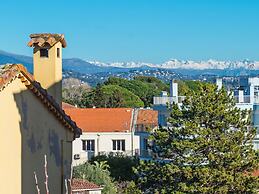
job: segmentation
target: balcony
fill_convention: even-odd
[[[182,103],[185,98],[185,96],[171,97],[166,96],[164,97],[153,97],[153,104],[156,105],[164,105],[176,103]]]
[[[236,103],[259,103],[259,96],[249,96],[251,95],[237,96],[238,95],[234,96],[234,99]]]
[[[137,155],[139,151],[137,149],[135,150],[131,151],[133,150],[118,151],[113,151],[107,152],[109,151],[103,151],[99,152],[99,155],[104,155],[109,156],[107,155],[116,156],[120,155],[125,156],[130,156],[134,155],[133,156]]]

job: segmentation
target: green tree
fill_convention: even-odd
[[[78,166],[74,167],[73,172],[73,176],[74,178],[78,178],[90,181],[91,182],[93,182],[98,185],[104,186],[102,193],[107,194],[112,194],[116,193],[117,190],[115,184],[114,184],[109,172],[108,169],[109,168],[105,162],[99,162],[101,163],[95,162],[95,164],[86,163]]]
[[[201,89],[202,89],[203,86],[207,85],[211,85],[211,83],[199,81],[189,80],[176,80],[176,81],[178,84],[178,91],[180,96],[184,96],[189,94],[191,92],[197,92]]]
[[[146,83],[150,85],[154,88],[163,91],[161,90],[168,91],[169,91],[169,89],[168,85],[167,85],[162,81],[159,79],[155,77],[147,76],[137,76],[133,79],[139,81],[140,81],[144,83]]]
[[[121,154],[116,154],[118,155],[111,155],[105,156],[107,155],[102,155],[94,157],[90,160],[90,163],[94,164],[96,162],[100,163],[104,161],[107,162],[108,167],[109,165],[109,170],[112,178],[116,181],[129,181],[134,180],[136,176],[135,175],[133,169],[133,168],[138,166],[139,162],[139,160],[133,157],[127,156],[125,156]]]
[[[140,76],[139,77],[135,77],[134,80],[129,80],[121,78],[114,77],[110,77],[105,83],[105,85],[117,85],[121,87],[125,88],[136,95],[137,96],[144,102],[144,106],[151,106],[153,102],[153,96],[157,96],[161,93],[160,92],[164,90],[169,91],[169,86],[164,83],[160,80],[154,77]]]
[[[257,193],[258,189],[258,178],[253,176],[251,172],[258,168],[258,162],[256,154],[252,147],[252,141],[255,135],[255,129],[251,127],[250,115],[247,111],[236,108],[234,99],[230,97],[224,89],[217,92],[216,87],[211,85],[203,85],[201,89],[187,97],[180,109],[175,105],[173,108],[170,120],[172,127],[158,129],[152,136],[156,146],[154,150],[159,157],[159,160],[147,162],[143,162],[136,170],[139,177],[138,186],[146,193],[226,193],[230,194],[243,193]]]
[[[141,190],[136,186],[134,181],[129,181],[131,182],[126,182],[126,185],[121,189],[120,193],[127,194],[142,194]]]
[[[126,89],[117,85],[98,85],[94,91],[85,95],[84,94],[84,99],[83,101],[84,107],[92,107],[94,106],[100,108],[98,107],[108,108],[129,107],[142,107],[145,105],[144,104],[139,97],[134,94]]]

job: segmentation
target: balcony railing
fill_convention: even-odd
[[[111,151],[109,152],[105,151],[101,151],[100,150],[99,155],[108,155],[106,156],[110,155],[114,156],[118,155],[131,156],[133,155],[134,156],[139,154],[139,150],[137,149],[133,150],[132,152],[132,150],[118,151]]]
[[[185,96],[172,97],[168,97],[166,96],[164,97],[153,97],[153,104],[156,105],[163,105],[177,103],[182,103],[185,98]]]
[[[156,105],[164,105],[176,103],[182,103],[186,97],[184,96],[173,97],[169,97],[165,96],[166,97],[153,97],[153,104]],[[245,95],[241,97],[236,95],[235,97],[234,95],[234,99],[236,103],[259,103],[259,96],[255,96]]]
[[[79,154],[75,154],[74,156],[74,160],[78,162],[76,163],[81,163],[89,160],[95,156],[99,155],[114,156],[134,156],[139,157],[148,158],[152,157],[152,153],[153,154],[151,150],[144,150],[134,149],[136,150],[116,151],[112,151],[108,152],[106,151],[102,151],[98,153],[91,151],[86,151],[82,152]]]
[[[251,95],[237,96],[238,95],[234,96],[234,101],[235,99],[236,103],[259,103],[259,96],[249,96]]]

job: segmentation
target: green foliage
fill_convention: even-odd
[[[169,87],[162,81],[157,78],[148,76],[138,76],[134,78],[135,80],[142,81],[144,83],[150,84],[152,86],[156,89],[160,90],[159,92],[164,90],[165,91],[169,91]]]
[[[86,85],[80,85],[77,80],[73,79],[68,79],[62,93],[63,101],[83,108],[86,107],[88,108],[97,107],[115,108],[120,107],[148,107],[152,106],[154,96],[160,96],[161,91],[165,91],[169,92],[169,85],[154,77],[143,76],[139,76],[131,80],[115,77],[111,77],[103,84],[97,84],[96,88],[91,89]],[[176,81],[179,85],[179,95],[183,96],[187,94],[192,91],[197,92],[203,86],[208,83],[197,81],[193,81],[189,80],[185,81],[178,80]]]
[[[157,78],[151,77],[139,76],[141,77],[135,77],[134,80],[128,80],[121,78],[111,77],[104,83],[107,85],[117,85],[121,87],[125,88],[133,93],[137,96],[143,101],[145,106],[151,106],[151,105],[153,101],[153,96],[155,96],[159,95],[161,91],[165,90],[169,91],[169,87],[167,85]]]
[[[131,92],[124,88],[116,85],[104,85],[100,86],[101,85],[97,86],[95,90],[91,92],[84,95],[84,98],[83,103],[84,107],[92,107],[94,106],[99,108],[100,107],[108,108],[127,107],[143,107],[144,105],[140,98]]]
[[[187,95],[191,92],[197,92],[202,89],[203,86],[208,85],[212,85],[212,84],[205,82],[190,80],[176,80],[176,81],[178,84],[179,96],[183,96]]]
[[[115,181],[130,181],[135,179],[135,175],[133,171],[133,167],[135,167],[139,164],[139,160],[135,158],[127,156],[116,154],[118,155],[107,155],[109,156],[103,155],[97,156],[91,159],[90,163],[98,162],[100,163],[104,161],[107,162],[108,167],[109,165],[109,169],[112,179],[113,177]]]
[[[101,163],[95,162],[95,164],[86,163],[78,166],[74,167],[73,172],[73,176],[74,178],[78,178],[90,181],[91,182],[93,182],[98,185],[104,186],[104,188],[102,191],[102,193],[107,194],[112,194],[116,193],[116,187],[112,180],[112,179],[108,170],[108,165],[104,162],[99,162]]]
[[[252,141],[255,135],[255,129],[251,127],[250,115],[248,111],[236,109],[234,99],[227,95],[225,90],[217,91],[216,86],[205,84],[197,91],[190,94],[183,103],[180,110],[176,104],[173,108],[170,120],[172,127],[158,129],[152,136],[156,146],[154,150],[159,156],[159,161],[141,162],[140,166],[135,169],[139,177],[138,182],[138,187],[145,193],[226,193],[230,194],[241,193],[257,193],[259,187],[258,182],[258,178],[251,175],[251,172],[258,168],[258,160],[255,152],[252,147]]]
[[[118,193],[129,194],[142,194],[141,190],[137,188],[137,187],[134,181],[129,181],[131,182],[124,182],[124,183],[123,187],[119,186],[118,186],[120,189]]]

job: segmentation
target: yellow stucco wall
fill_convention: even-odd
[[[64,178],[70,178],[70,169],[72,154],[72,147],[73,133],[62,125],[56,118],[52,112],[48,110],[45,106],[32,92],[28,90],[20,80],[17,77],[12,83],[7,86],[4,90],[0,92],[0,152],[1,156],[0,165],[0,184],[1,182],[0,193],[17,194],[21,193],[26,194],[31,194],[36,193],[36,190],[34,176],[34,171],[37,173],[39,185],[41,193],[45,193],[45,187],[44,183],[45,179],[44,172],[44,156],[46,153],[48,162],[49,188],[51,194],[55,194],[64,193],[64,180],[62,180],[62,173],[64,174]]]
[[[34,72],[33,74],[36,80],[41,83],[42,87],[47,89],[48,87],[48,92],[55,98],[57,102],[61,105],[62,95],[61,90],[62,92],[62,82],[61,84],[62,78],[62,44],[59,42],[52,47],[50,47],[48,52],[49,56],[47,57],[40,57],[40,52],[38,47],[34,48],[33,60],[34,66]],[[60,56],[58,59],[57,55],[57,51],[58,47],[60,51]],[[52,86],[55,84],[55,87]]]

